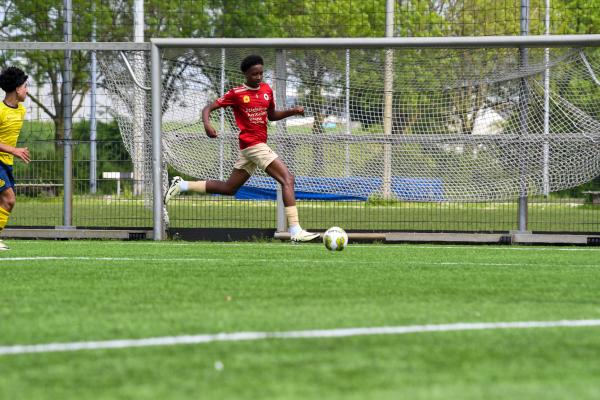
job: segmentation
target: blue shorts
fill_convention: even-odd
[[[15,182],[13,175],[13,167],[0,162],[0,193],[9,188],[14,188]]]

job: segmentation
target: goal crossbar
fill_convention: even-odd
[[[581,35],[552,35],[514,36],[420,37],[342,38],[183,38],[154,38],[150,40],[151,44],[160,48],[255,48],[277,48],[281,49],[302,48],[417,48],[471,48],[548,47],[572,47],[600,45],[600,34],[585,34]]]
[[[407,38],[398,37],[384,38],[374,38],[370,37],[362,38],[196,38],[192,39],[170,38],[151,38],[149,42],[34,42],[0,41],[0,50],[43,50],[120,51],[150,51],[152,46],[180,48],[188,47],[223,48],[249,47],[260,48],[274,47],[283,49],[298,48],[468,48],[549,47],[572,47],[600,45],[600,34],[583,34],[579,35],[543,35],[521,36],[485,36],[429,37]]]

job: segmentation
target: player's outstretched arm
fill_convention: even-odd
[[[284,110],[277,110],[273,107],[267,110],[268,114],[268,119],[271,121],[277,121],[291,116],[298,115],[304,115],[304,108],[301,106],[297,106],[290,109]]]
[[[219,135],[210,122],[210,113],[216,109],[222,107],[216,101],[211,104],[204,107],[202,111],[202,118],[206,135],[211,138],[215,138]]]
[[[14,155],[14,156],[19,158],[26,163],[30,163],[30,155],[27,147],[23,148],[19,148],[0,143],[0,151]]]

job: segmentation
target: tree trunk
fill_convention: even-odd
[[[55,131],[54,137],[55,143],[54,141],[56,154],[62,153],[64,146],[63,139],[64,141],[64,120],[61,111],[57,117],[53,119]]]

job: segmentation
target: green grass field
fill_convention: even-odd
[[[404,327],[441,324],[578,320],[600,320],[600,248],[586,247],[453,246],[352,244],[341,253],[328,253],[321,244],[294,245],[280,242],[226,243],[79,241],[7,241],[13,250],[0,254],[0,399],[463,399],[596,399],[600,397],[600,326],[465,330],[362,336],[213,341],[193,344],[70,351],[6,354],[17,345],[102,341],[242,332],[279,332],[357,328]]]

